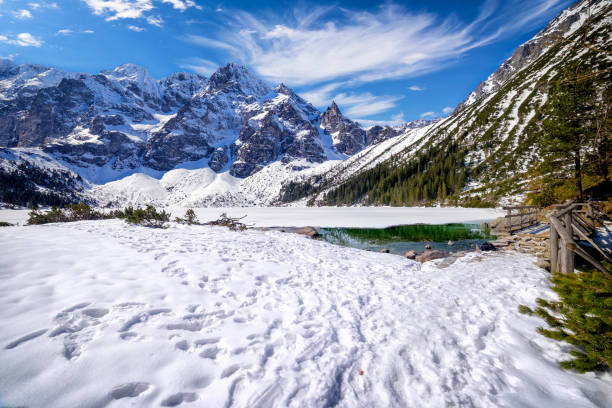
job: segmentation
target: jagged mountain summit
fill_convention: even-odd
[[[370,145],[395,136],[403,131],[390,127],[377,127],[366,130],[356,123],[343,116],[335,103],[323,114],[284,84],[274,87],[259,78],[244,66],[232,63],[220,68],[208,78],[195,74],[181,72],[159,80],[154,79],[145,68],[132,64],[126,64],[94,75],[68,72],[39,65],[16,65],[6,59],[0,62],[0,147],[19,150],[3,157],[2,162],[10,161],[7,157],[40,165],[41,154],[93,185],[115,182],[139,173],[158,179],[174,169],[186,167],[212,173],[211,178],[225,174],[238,179],[245,179],[271,166],[286,176],[334,160],[345,159]],[[405,130],[428,123],[407,124]],[[138,187],[129,179],[130,189]],[[15,169],[14,163],[3,167]]]

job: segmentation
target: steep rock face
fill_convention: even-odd
[[[199,160],[210,156],[216,148],[231,145],[241,133],[247,113],[257,109],[258,101],[272,92],[271,88],[244,67],[234,64],[228,64],[213,74],[204,88],[199,89],[189,101],[179,109],[177,114],[149,137],[147,149],[144,158],[144,165],[160,170],[168,170],[183,162]]]
[[[369,145],[377,144],[383,141],[399,135],[401,131],[388,126],[382,126],[378,125],[370,128],[366,130],[366,143],[369,147]]]
[[[0,145],[8,147],[32,147],[39,146],[68,134],[79,122],[88,121],[91,116],[89,109],[94,100],[93,94],[80,80],[72,79],[62,79],[58,85],[54,87],[44,88],[32,95],[28,93],[9,102],[0,101]]]
[[[165,90],[162,101],[162,110],[165,112],[169,112],[178,107],[185,105],[192,97],[196,92],[206,86],[206,78],[196,74],[187,73],[183,72],[179,72],[165,78],[160,81],[161,85]]]
[[[366,132],[356,123],[343,116],[335,102],[332,102],[331,106],[321,115],[321,125],[327,132],[331,134],[334,143],[334,147],[337,151],[348,155],[352,155],[360,151],[367,145],[366,140]]]
[[[318,120],[319,112],[282,83],[275,90],[276,96],[264,102],[259,109],[254,109],[249,112],[256,115],[251,116],[243,128],[239,138],[233,146],[236,153],[236,159],[229,172],[238,177],[246,177],[260,170],[264,165],[279,159],[284,163],[299,159],[305,159],[311,162],[322,162],[327,158],[322,146],[318,130]]]

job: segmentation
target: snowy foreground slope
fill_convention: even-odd
[[[221,228],[172,225],[168,230],[152,230],[111,220],[55,225],[1,228],[0,232],[0,406],[57,407],[181,406],[208,407],[325,407],[445,407],[609,407],[612,403],[612,378],[573,374],[560,369],[554,360],[564,357],[559,345],[535,333],[538,319],[517,314],[517,304],[532,304],[536,296],[550,296],[546,272],[533,265],[533,258],[513,253],[473,253],[452,263],[445,259],[420,265],[400,257],[334,246],[297,235],[258,231],[232,232]]]

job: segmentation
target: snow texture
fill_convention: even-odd
[[[517,313],[518,304],[533,305],[536,296],[551,296],[546,272],[533,264],[534,258],[514,253],[474,253],[456,260],[438,260],[421,265],[401,257],[335,246],[298,235],[259,231],[233,232],[223,228],[173,225],[168,230],[153,230],[115,220],[26,227],[11,227],[0,229],[0,405],[38,407],[141,407],[164,406],[251,407],[609,407],[612,403],[612,379],[608,376],[580,375],[562,370],[556,362],[568,354],[560,345],[534,332],[540,320]]]

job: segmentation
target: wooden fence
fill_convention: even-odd
[[[503,209],[507,211],[507,215],[505,217],[505,228],[507,232],[511,233],[528,227],[537,224],[538,208],[537,206],[513,206],[511,207],[503,207]]]
[[[600,247],[590,238],[595,228],[595,210],[590,203],[576,203],[567,205],[559,205],[555,206],[555,213],[549,218],[550,222],[550,242],[551,272],[559,271],[565,273],[574,273],[575,257],[576,254],[583,258],[599,270],[605,273],[611,273],[604,266],[585,250],[575,242],[581,240],[587,242],[603,255],[610,262],[612,262],[610,255]]]

